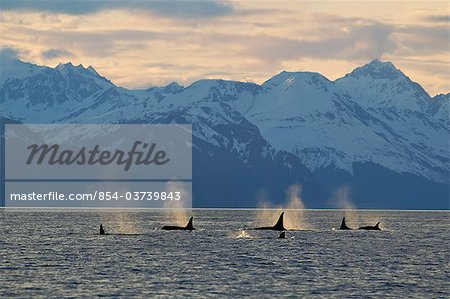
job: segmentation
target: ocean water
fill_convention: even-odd
[[[269,226],[274,219],[262,219],[256,210],[193,210],[195,231],[163,231],[159,228],[168,222],[168,214],[158,211],[118,211],[0,210],[0,297],[132,297],[233,297],[250,296],[260,298],[270,297],[407,298],[449,298],[450,224],[450,212],[368,211],[347,212],[347,225],[352,226],[372,224],[379,220],[384,231],[341,231],[333,229],[339,227],[344,211],[306,211],[297,225],[308,230],[288,231],[285,239],[277,239],[278,233],[271,231],[247,231],[241,230],[266,221]],[[102,222],[107,232],[116,234],[98,236],[98,227]]]

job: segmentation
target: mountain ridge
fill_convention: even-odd
[[[449,176],[448,139],[450,130],[448,116],[449,94],[432,97],[391,63],[375,60],[332,82],[318,72],[280,72],[261,84],[218,79],[197,80],[185,88],[174,81],[166,86],[137,90],[130,90],[115,85],[92,68],[68,63],[52,68],[23,63],[14,74],[3,74],[0,89],[4,117],[27,123],[152,123],[156,120],[176,119],[195,124],[193,134],[200,151],[193,156],[196,161],[210,159],[209,164],[224,168],[213,155],[227,157],[236,171],[252,167],[251,160],[266,159],[270,169],[279,169],[280,177],[286,178],[271,186],[279,198],[283,188],[296,181],[294,172],[290,174],[288,164],[283,164],[288,154],[302,182],[313,182],[311,190],[306,186],[307,193],[323,206],[326,202],[318,200],[318,185],[325,184],[324,190],[349,182],[357,189],[365,184],[354,175],[372,177],[369,173],[379,173],[379,180],[389,175],[399,182],[408,176],[411,182],[425,182],[422,186],[436,185],[441,199],[448,194]],[[262,147],[254,145],[263,142],[272,149],[273,155],[266,157],[261,156]],[[378,193],[375,182],[363,190],[365,198]],[[401,189],[395,194],[410,196],[403,182]],[[260,173],[252,175],[269,185],[267,179]],[[230,180],[229,189],[238,188],[239,182]],[[245,193],[248,198],[259,191],[250,188]],[[246,137],[250,124],[254,131],[250,140]],[[197,176],[207,181],[208,175],[200,170]],[[255,181],[252,186],[256,188],[265,188]],[[206,196],[212,196],[214,191],[202,192]],[[208,204],[204,198],[199,201]]]

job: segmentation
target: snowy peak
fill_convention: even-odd
[[[145,90],[153,94],[153,96],[154,96],[160,100],[164,98],[166,95],[175,94],[183,91],[185,87],[180,85],[176,82],[172,82],[167,85],[163,87],[154,86],[147,89]]]
[[[82,64],[80,64],[76,66],[74,65],[70,62],[66,63],[60,63],[54,68],[62,72],[80,71],[82,71],[80,72],[87,70]]]
[[[91,66],[89,66],[86,68],[81,64],[80,64],[76,66],[74,65],[70,62],[69,62],[65,64],[59,63],[54,69],[54,70],[59,71],[60,74],[64,76],[70,75],[85,76],[97,78],[104,81],[109,82],[111,82],[101,75]]]
[[[252,83],[213,79],[207,79],[203,80],[198,80],[185,89],[185,93],[183,93],[186,97],[203,101],[212,102],[237,102],[241,101],[243,97],[247,99],[250,98],[259,92],[261,88],[259,85]]]
[[[376,59],[361,67],[356,68],[355,70],[345,76],[356,78],[367,77],[374,79],[383,79],[394,80],[399,78],[406,77],[402,71],[398,69],[390,62],[383,62],[377,59]]]
[[[375,109],[384,109],[400,111],[424,112],[427,108],[430,97],[420,85],[410,80],[403,72],[398,69],[390,62],[382,62],[376,59],[369,63],[356,69],[342,78],[336,80],[335,83],[340,89],[344,90],[363,107]]]
[[[91,77],[91,79],[104,82],[113,85],[109,80],[102,76],[91,66],[86,68],[81,64],[75,66],[70,62],[64,64],[60,63],[54,68],[45,66],[41,66],[26,62],[17,59],[0,56],[0,83],[3,83],[9,79],[25,79],[40,76],[47,77],[56,76],[60,78],[62,77],[68,80],[72,80],[74,76],[77,77],[84,77],[86,78]],[[35,80],[39,80],[43,78],[35,78]]]
[[[5,102],[8,108],[6,113],[12,115],[20,115],[22,119],[26,119],[25,113],[29,116],[36,122],[42,120],[47,122],[58,118],[73,111],[95,103],[101,103],[100,99],[109,99],[119,97],[118,92],[118,88],[108,80],[100,75],[91,67],[86,68],[82,65],[75,66],[71,63],[61,64],[54,68],[39,66],[29,63],[25,63],[15,59],[3,59],[1,67],[0,98]]]
[[[294,118],[302,114],[306,114],[311,115],[330,110],[338,102],[343,98],[343,94],[336,88],[334,83],[318,73],[308,72],[287,72],[283,71],[262,84],[262,92],[257,95],[249,109],[245,111],[240,110],[246,115],[261,115],[276,117]]]
[[[311,87],[321,89],[326,89],[333,83],[322,75],[318,73],[312,72],[288,72],[284,71],[274,76],[265,82],[264,82],[262,86],[268,88],[272,88],[281,86],[285,89],[295,86],[300,87]]]
[[[176,82],[173,82],[167,85],[163,88],[164,93],[172,93],[170,94],[181,92],[184,88],[184,87],[180,85]]]

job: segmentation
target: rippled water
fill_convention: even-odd
[[[409,297],[430,298],[449,297],[449,249],[449,212],[358,211],[354,219],[359,219],[359,224],[373,224],[378,219],[385,231],[340,231],[332,229],[339,226],[343,211],[306,211],[304,216],[311,230],[287,232],[287,239],[277,239],[278,233],[269,231],[241,231],[245,227],[251,227],[256,217],[256,210],[193,210],[195,231],[163,231],[158,228],[168,220],[164,213],[153,211],[108,212],[104,211],[22,211],[1,210],[0,215],[0,297],[86,297],[91,296],[124,297],[172,296],[199,296],[236,297],[246,295],[257,297],[290,296],[297,297],[343,297],[352,298],[375,297]],[[97,235],[100,221],[109,233],[129,233],[134,235]],[[352,219],[348,219],[348,224],[352,226]]]

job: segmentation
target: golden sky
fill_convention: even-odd
[[[63,1],[49,0],[42,1],[2,0],[0,4],[0,47],[14,50],[20,59],[42,65],[54,66],[70,61],[74,64],[92,65],[97,71],[118,85],[130,88],[145,88],[156,85],[164,85],[173,81],[186,85],[203,78],[217,78],[261,83],[282,70],[319,72],[333,80],[376,58],[391,61],[414,81],[419,82],[431,95],[450,92],[450,32],[449,27],[450,1],[433,2],[429,1],[244,1],[145,1],[141,0],[115,1],[67,0]]]

